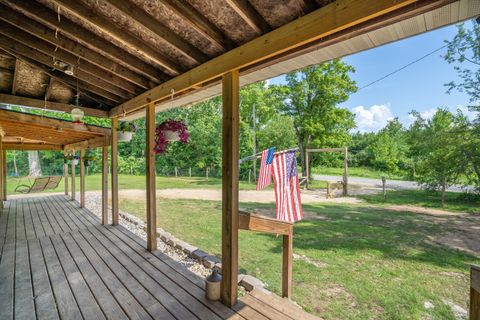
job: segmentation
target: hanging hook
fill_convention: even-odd
[[[61,19],[60,10],[60,6],[58,6],[57,9],[57,16],[58,22],[59,24]]]
[[[127,118],[126,117],[126,113],[124,105],[122,105],[123,115],[123,119]]]
[[[175,91],[172,87],[171,92],[171,99],[173,102]]]

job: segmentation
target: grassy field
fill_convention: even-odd
[[[395,180],[409,180],[404,177],[400,175],[389,174],[384,172],[365,167],[352,167],[348,169],[348,173],[350,177],[360,177],[377,179],[381,179],[382,176],[386,176],[388,179]],[[313,174],[330,175],[334,175],[343,176],[343,168],[341,167],[335,168],[337,167],[312,167],[311,171]]]
[[[184,188],[221,188],[222,182],[220,178],[211,178],[207,179],[203,177],[157,177],[156,181],[157,189]],[[144,176],[122,175],[121,173],[118,177],[120,190],[125,189],[145,189],[146,178]],[[101,174],[92,175],[86,176],[86,191],[101,190]],[[31,178],[30,180],[25,178],[21,179],[11,178],[9,176],[7,183],[7,194],[13,194],[16,187],[20,184],[24,184],[31,185],[35,179]],[[254,190],[257,186],[253,183],[249,184],[248,182],[240,181],[240,189],[245,190]],[[63,178],[57,189],[48,191],[51,192],[64,192],[64,188],[65,184]],[[76,183],[77,191],[79,190],[80,182],[78,175],[76,178]],[[69,189],[71,181],[69,178]]]
[[[479,214],[480,212],[480,196],[475,197],[471,195],[467,196],[463,194],[452,192],[446,192],[445,199],[445,204],[443,208],[440,201],[441,197],[440,192],[434,192],[423,190],[402,190],[398,191],[387,191],[386,201],[381,194],[373,195],[369,195],[357,196],[360,198],[370,203],[382,205],[412,205],[430,208],[436,208],[450,211],[474,213]]]
[[[452,226],[448,221],[432,223],[432,216],[390,211],[383,208],[376,208],[369,205],[304,205],[304,209],[312,219],[295,223],[294,253],[304,258],[294,260],[293,298],[307,310],[328,319],[455,319],[445,300],[465,308],[469,286],[468,264],[480,262],[478,258],[431,242],[431,237],[451,231]],[[213,201],[183,200],[158,200],[158,225],[180,238],[218,256],[221,251],[221,203]],[[263,280],[271,291],[280,293],[281,257],[282,240],[273,236],[241,231],[239,242],[241,272],[251,274]],[[144,202],[124,200],[120,204],[121,209],[144,218]],[[249,203],[242,203],[241,208],[272,208],[272,205]],[[430,301],[435,307],[429,310],[424,309],[425,301]]]

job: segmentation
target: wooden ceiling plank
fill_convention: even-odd
[[[104,146],[109,146],[110,144],[110,136],[105,136],[103,137],[99,137],[76,143],[65,145],[63,147],[64,150],[77,150],[91,148],[96,148]]]
[[[170,60],[170,58],[164,55],[157,50],[150,47],[150,45],[132,35],[128,34],[125,30],[119,28],[112,22],[98,14],[78,1],[74,0],[52,0],[58,5],[72,13],[78,18],[83,20],[91,24],[121,42],[134,47],[166,69],[175,74],[182,73],[185,69],[174,62]]]
[[[246,67],[315,41],[321,38],[352,27],[415,3],[417,0],[377,0],[373,2],[368,0],[345,0],[334,2],[289,23],[205,63],[156,87],[114,108],[110,112],[111,117],[119,115],[140,109],[149,103],[168,97],[172,89],[178,94],[195,86],[218,78],[229,71]]]
[[[237,47],[237,44],[233,41],[216,26],[200,13],[191,5],[186,0],[162,0],[162,3],[179,16],[186,20],[197,32],[201,34],[211,42],[223,49],[224,52]]]
[[[17,59],[15,59],[15,64],[13,76],[12,83],[12,89],[11,91],[12,95],[15,95],[17,90],[17,81],[19,65],[19,60]]]
[[[0,33],[24,45],[37,50],[50,57],[52,63],[51,67],[55,67],[53,63],[54,59],[70,65],[74,68],[74,72],[86,82],[90,76],[95,77],[91,80],[100,81],[101,88],[109,91],[123,98],[127,99],[144,91],[135,85],[111,73],[103,71],[96,66],[86,61],[82,60],[70,53],[34,36],[4,21],[0,21]]]
[[[130,85],[122,84],[120,86],[131,93],[140,94],[139,90],[136,86],[149,90],[152,86],[152,82],[123,66],[84,46],[79,43],[64,36],[59,31],[56,35],[54,30],[47,27],[40,23],[28,18],[20,13],[0,3],[0,19],[17,27],[44,41],[47,41],[53,45],[63,49],[74,55],[75,60],[79,57],[87,61],[94,66],[99,67],[117,77],[121,80],[127,80]],[[113,84],[122,83],[113,77],[105,76],[106,79],[112,78]],[[101,70],[90,68],[92,70],[102,72]],[[82,62],[81,67],[85,66]],[[75,64],[75,61],[69,62]]]
[[[60,25],[58,21],[57,13],[36,2],[20,0],[4,0],[11,6],[18,10],[22,10],[26,12],[36,20],[44,24],[53,29],[58,28],[62,34],[66,35],[73,40],[81,42],[89,46],[96,51],[125,66],[131,70],[139,73],[157,83],[163,82],[171,78],[166,74],[156,69],[139,58],[116,46],[63,16],[62,15]]]
[[[272,30],[268,23],[265,20],[249,2],[248,0],[225,0],[232,9],[259,35],[264,34]]]
[[[43,100],[16,96],[5,94],[0,93],[0,103],[22,106],[41,108],[45,108],[45,101]],[[60,111],[70,113],[75,106],[73,105],[62,103],[47,101],[46,104],[46,108],[50,110]],[[82,107],[82,109],[87,116],[102,117],[104,118],[108,116],[108,112],[106,111],[88,107]]]
[[[134,4],[128,1],[124,1],[108,0],[109,3],[155,34],[175,48],[185,56],[193,60],[198,63],[202,63],[208,61],[209,57],[193,45],[188,42],[177,35],[171,30],[153,17]]]
[[[101,135],[111,135],[111,129],[107,128],[84,124],[76,124],[72,122],[68,121],[62,120],[30,114],[2,109],[0,109],[0,119],[6,121],[11,121],[18,122],[24,125],[28,126],[47,127],[52,128],[56,130],[60,129],[63,130],[70,130],[76,133],[87,133]]]
[[[17,54],[37,62],[36,66],[42,69],[50,75],[54,75],[58,78],[62,79],[65,82],[76,87],[75,78],[62,72],[55,73],[54,71],[48,71],[48,69],[56,69],[52,57],[3,35],[0,35],[0,46],[5,50],[11,50]],[[114,88],[110,85],[101,79],[88,74],[81,70],[77,70],[76,78],[83,80],[81,83],[89,83],[87,90],[97,94],[114,102],[121,102],[125,96],[123,93],[116,92],[118,88]],[[3,28],[0,28],[0,33],[3,33]],[[122,94],[123,97],[119,96]]]
[[[51,95],[52,91],[52,85],[54,81],[55,80],[51,77],[49,77],[49,81],[46,87],[44,98],[46,102],[47,101],[50,100]]]

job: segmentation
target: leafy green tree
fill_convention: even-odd
[[[338,104],[347,100],[350,94],[357,90],[355,83],[350,77],[350,73],[354,72],[354,68],[340,60],[336,59],[332,61],[293,72],[286,75],[287,84],[272,87],[272,92],[276,99],[276,108],[282,114],[292,118],[298,146],[300,150],[303,175],[306,173],[306,166],[304,157],[306,148],[311,147],[339,147],[347,145],[352,140],[349,132],[354,126],[354,116],[348,109],[336,107]]]

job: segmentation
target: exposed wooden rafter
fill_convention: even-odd
[[[85,21],[106,33],[110,36],[125,44],[133,47],[140,51],[148,57],[153,60],[171,73],[176,74],[181,73],[184,69],[165,55],[154,49],[148,44],[123,30],[106,18],[102,17],[92,10],[83,5],[81,2],[74,0],[54,0],[55,3],[76,16],[76,17]]]
[[[317,40],[402,8],[416,2],[416,0],[378,0],[374,2],[367,0],[344,0],[341,6],[336,2],[332,3],[249,42],[172,79],[112,109],[109,116],[119,115],[125,112],[130,112],[140,109],[150,102],[160,100],[169,96],[173,88],[177,94],[183,92],[203,83],[217,79],[224,74],[232,70],[239,69],[255,64]]]
[[[48,101],[50,99],[52,91],[52,85],[54,81],[55,80],[51,77],[50,76],[48,83],[47,82],[44,96],[45,101]]]
[[[70,112],[75,106],[68,104],[48,101],[46,102],[43,100],[16,96],[5,94],[0,93],[0,103],[38,108],[44,108],[46,105],[46,109],[65,112]],[[107,117],[109,112],[101,110],[82,106],[82,110],[84,111],[85,115],[97,117]]]
[[[49,144],[41,143],[33,143],[11,142],[7,142],[9,143],[4,143],[3,146],[4,150],[31,150],[29,151],[38,150],[51,150],[49,151],[56,150],[62,150],[62,146],[60,145]]]
[[[65,145],[63,147],[64,150],[78,150],[92,148],[96,148],[104,146],[109,146],[110,144],[110,136],[103,136],[76,143]]]
[[[159,21],[144,11],[134,4],[128,1],[124,1],[108,0],[110,4],[111,4],[129,16],[137,22],[161,38],[184,55],[198,63],[202,63],[210,59],[207,56],[197,48],[177,35]]]
[[[14,7],[15,9],[24,11],[34,19],[42,23],[55,30],[57,27],[60,31],[60,34],[64,34],[73,40],[78,41],[87,45],[94,50],[111,59],[117,63],[121,64],[134,71],[144,76],[157,83],[159,83],[171,78],[161,71],[157,70],[147,63],[135,56],[106,41],[102,38],[63,16],[60,23],[58,22],[57,13],[56,13],[36,2],[28,2],[21,0],[6,0],[9,6]]]
[[[163,5],[164,4],[176,14],[186,20],[195,30],[201,34],[211,42],[215,44],[221,48],[225,51],[232,49],[237,46],[233,41],[229,38],[218,28],[211,22],[202,15],[191,5],[185,0],[162,0]]]
[[[15,64],[12,82],[12,89],[11,91],[12,95],[15,95],[17,90],[17,81],[19,65],[19,60],[17,59],[15,59]]]
[[[263,34],[271,31],[271,27],[269,25],[265,20],[249,2],[248,0],[225,0],[234,11],[258,34]]]
[[[105,79],[132,93],[138,94],[140,89],[135,86],[138,86],[144,89],[148,89],[152,87],[152,83],[147,79],[92,50],[64,36],[59,32],[55,33],[55,30],[46,27],[42,24],[30,19],[10,8],[0,3],[0,19],[27,32],[36,37],[42,40],[69,52],[70,54],[63,53],[65,62],[76,64],[76,61],[80,56],[83,60],[80,67],[88,66],[87,70],[91,70],[95,74],[100,73],[104,74]],[[34,41],[38,44],[37,49],[45,47],[45,50],[49,50],[48,46],[42,45],[42,42]],[[98,67],[104,69],[99,71]]]
[[[24,45],[37,50],[48,56],[50,61],[49,67],[61,69],[54,65],[54,61],[60,61],[73,67],[76,74],[80,79],[89,82],[94,85],[98,85],[99,87],[108,91],[122,98],[126,99],[142,92],[141,88],[111,73],[106,72],[100,69],[95,65],[83,60],[68,52],[36,37],[5,22],[0,21],[0,33]]]
[[[24,61],[39,68],[45,73],[62,80],[60,81],[66,83],[76,89],[77,80],[73,77],[61,72],[50,71],[56,67],[51,57],[28,46],[22,44],[10,38],[0,34],[0,47]],[[78,70],[76,77],[77,77],[79,86],[84,90],[94,93],[108,100],[108,105],[120,102],[124,99],[116,93],[110,91],[117,91],[97,77],[87,74],[81,70]],[[0,28],[0,33],[2,32],[2,28]],[[105,84],[105,88],[101,87]]]

